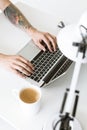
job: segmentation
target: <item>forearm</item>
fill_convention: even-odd
[[[0,8],[2,11],[8,6],[10,5],[8,4],[12,3],[8,0],[0,0]]]
[[[0,8],[4,13],[7,18],[16,26],[19,28],[20,28],[26,32],[27,32],[28,35],[31,36],[31,37],[36,45],[41,49],[44,51],[45,51],[45,48],[43,44],[42,43],[44,42],[49,50],[50,51],[52,52],[53,50],[56,51],[57,44],[56,39],[56,37],[51,35],[51,34],[44,32],[42,32],[34,28],[29,22],[26,18],[17,7],[10,2],[10,0],[0,0]]]
[[[26,32],[30,35],[32,35],[34,28],[25,17],[17,7],[10,2],[10,4],[4,9],[4,13],[7,18],[16,26],[19,28],[20,28]]]

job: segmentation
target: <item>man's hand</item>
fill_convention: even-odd
[[[57,45],[56,37],[52,35],[47,32],[43,32],[39,31],[36,29],[32,27],[29,29],[29,34],[32,38],[34,42],[41,50],[45,51],[46,49],[44,45],[41,43],[45,42],[43,43],[46,44],[47,48],[50,52],[55,51],[56,51]]]
[[[20,76],[25,78],[31,74],[32,73],[33,73],[34,68],[32,64],[27,60],[21,56],[13,55],[8,55],[0,54],[0,66],[2,66],[11,71],[12,71]]]

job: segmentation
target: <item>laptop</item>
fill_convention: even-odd
[[[65,57],[59,49],[58,47],[56,52],[50,52],[48,49],[46,52],[42,52],[44,51],[38,49],[35,45],[31,39],[18,53],[20,55],[24,57],[29,60],[33,64],[35,68],[34,73],[30,75],[30,76],[25,79],[32,84],[36,85],[40,87],[46,86],[47,85],[60,77],[65,74],[71,65],[72,63],[72,61]]]

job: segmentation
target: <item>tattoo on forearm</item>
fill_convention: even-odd
[[[22,29],[26,30],[30,28],[32,26],[27,20],[23,14],[12,4],[11,4],[4,10],[4,14],[6,15],[6,18],[7,16],[9,20],[15,25],[21,28]]]

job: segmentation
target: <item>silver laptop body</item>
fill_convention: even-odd
[[[68,69],[72,63],[72,61],[68,59],[63,55],[59,49],[59,47],[56,52],[52,52],[52,53],[48,51],[44,52],[38,49],[35,45],[31,39],[18,53],[20,55],[24,57],[30,61],[34,65],[35,69],[34,73],[32,74],[28,77],[25,79],[28,81],[32,84],[36,85],[40,87],[45,86],[51,82],[58,78],[67,72]]]

